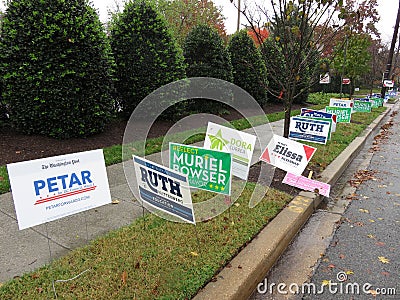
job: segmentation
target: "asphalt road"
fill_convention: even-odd
[[[277,263],[271,270],[250,299],[254,300],[269,299],[279,300],[297,299],[400,299],[400,267],[399,263],[400,249],[399,235],[400,217],[400,114],[394,114],[384,119],[376,131],[367,140],[364,148],[347,169],[331,191],[331,197],[327,206],[316,211]],[[398,110],[399,104],[393,109]],[[385,130],[380,130],[382,125]]]
[[[351,202],[341,219],[341,223],[334,235],[326,252],[315,271],[310,282],[319,288],[324,284],[324,293],[319,295],[303,295],[303,299],[400,299],[400,293],[400,114],[395,114],[390,122],[383,126],[387,129],[380,132],[372,146],[374,154],[366,172],[361,172],[353,183],[358,186]]]

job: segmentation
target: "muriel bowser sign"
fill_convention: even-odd
[[[7,165],[19,228],[20,230],[58,219],[93,208],[106,204],[111,203],[111,199],[102,149],[84,152],[15,163]]]
[[[288,172],[292,173],[296,175],[301,175],[310,160],[315,152],[316,148],[293,141],[278,135],[274,135],[273,137],[262,154],[260,160],[268,163]]]
[[[138,185],[140,198],[146,203],[151,206],[166,213],[177,217],[189,223],[195,224],[195,220],[189,184],[187,176],[185,176],[148,160],[133,155],[136,177]]]
[[[197,147],[173,143],[170,143],[170,160],[169,165],[172,170],[176,171],[188,176],[190,186],[226,195],[230,195],[231,189],[231,178],[232,158],[231,153],[205,149]]]

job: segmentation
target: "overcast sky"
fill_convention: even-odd
[[[381,19],[377,26],[382,35],[382,40],[385,42],[390,43],[393,33],[393,29],[396,19],[397,12],[398,8],[398,1],[394,0],[377,0],[379,6],[378,9]],[[228,33],[230,34],[235,32],[237,24],[237,11],[234,5],[228,0],[212,0],[216,5],[222,8],[223,15],[226,17],[225,25]],[[92,0],[93,5],[97,8],[99,12],[100,18],[103,22],[107,21],[108,17],[108,9],[115,7],[115,1],[122,2],[122,0]],[[241,0],[243,4],[246,1],[249,3],[253,2],[262,3],[261,0]],[[233,0],[235,4],[239,0]],[[3,4],[1,4],[2,10],[4,10]],[[269,2],[269,0],[264,0],[265,2]],[[244,18],[241,19],[244,21]]]

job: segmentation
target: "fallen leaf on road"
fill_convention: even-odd
[[[355,273],[351,270],[347,270],[345,273],[348,275],[352,275]]]
[[[339,258],[342,259],[346,258],[345,257],[345,255],[343,254],[339,254]]]
[[[378,258],[380,262],[384,263],[385,264],[389,263],[391,261],[389,259],[384,257],[385,256],[379,256]]]
[[[366,209],[359,209],[359,211],[364,213],[368,213],[370,212]]]
[[[381,274],[387,277],[391,276],[390,275],[390,273],[385,271],[381,272]]]
[[[372,219],[367,220],[372,223],[376,222]]]
[[[334,264],[330,264],[329,263],[328,268],[333,268],[331,269],[335,268],[335,265]]]
[[[370,290],[368,291],[367,292],[367,293],[372,295],[374,297],[378,296],[377,295],[377,291],[375,290]]]
[[[379,246],[383,246],[386,244],[383,242],[376,242],[376,245]]]
[[[331,284],[331,280],[323,280],[322,282],[322,286],[330,285]]]
[[[375,239],[375,235],[371,234],[368,234],[367,236],[368,238]]]
[[[121,202],[118,200],[112,200],[112,204],[118,204]]]

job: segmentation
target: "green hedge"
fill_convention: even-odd
[[[111,43],[116,63],[116,75],[117,77],[116,86],[119,98],[119,105],[121,110],[125,116],[129,117],[138,104],[148,95],[158,88],[166,84],[185,77],[185,71],[183,60],[182,50],[178,47],[171,34],[164,19],[159,14],[151,4],[140,1],[133,1],[126,4],[122,13],[115,15],[111,25]],[[158,103],[154,103],[155,108]]]
[[[3,100],[7,105],[12,123],[18,130],[28,134],[41,134],[61,138],[90,135],[101,131],[108,122],[114,110],[112,95],[113,84],[112,75],[112,54],[101,23],[95,10],[86,1],[76,0],[14,0],[9,3],[3,22],[0,45],[0,66],[2,70]]]

